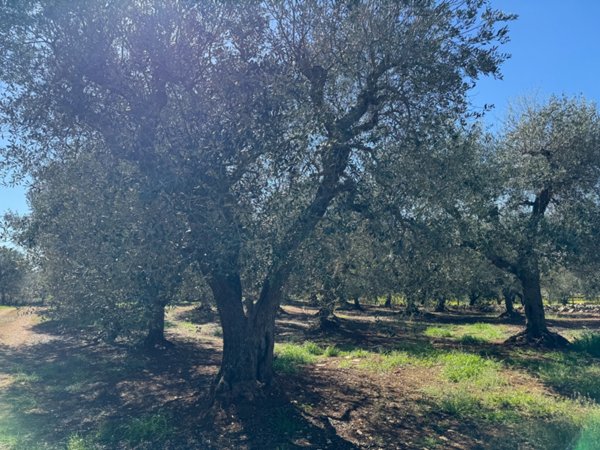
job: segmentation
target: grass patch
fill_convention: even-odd
[[[484,387],[496,386],[503,384],[503,380],[500,370],[502,368],[501,364],[496,361],[482,357],[478,355],[469,353],[455,351],[441,355],[434,360],[442,366],[442,374],[445,379],[453,383],[467,382]]]
[[[324,351],[324,355],[328,357],[335,357],[340,356],[341,352],[341,350],[335,346],[327,346]]]
[[[587,419],[582,428],[579,436],[575,445],[575,450],[592,450],[600,448],[600,414],[593,414]]]
[[[585,352],[591,355],[596,357],[600,357],[600,334],[596,333],[589,332],[585,332],[573,342],[573,349],[580,352]]]
[[[68,450],[91,450],[93,447],[88,442],[85,438],[78,434],[74,434],[69,437],[66,448]]]
[[[429,343],[423,342],[406,342],[392,350],[381,349],[374,351],[356,348],[346,351],[342,351],[338,354],[344,358],[340,363],[340,367],[354,367],[375,372],[388,372],[393,371],[400,367],[408,365],[430,366],[435,364],[435,355],[440,354]]]
[[[523,350],[515,353],[507,360],[507,364],[523,369],[537,377],[546,385],[561,394],[572,398],[585,397],[600,403],[600,362],[581,353],[573,352],[548,352],[541,354],[532,350]]]
[[[515,385],[507,375],[507,369],[503,363],[480,355],[456,351],[440,354],[432,359],[441,366],[440,379],[423,389],[435,409],[459,419],[505,426],[518,431],[514,437],[520,442],[527,441],[535,448],[553,449],[577,448],[581,450],[596,449],[600,438],[600,408],[591,398],[577,394],[567,397],[550,394],[538,387]],[[560,353],[551,353],[545,362],[540,362],[539,355],[527,353],[527,358],[522,355],[518,361],[545,382],[578,383],[579,388],[584,385],[581,378],[570,378],[583,370],[576,359]],[[600,373],[591,376],[588,363],[585,379],[589,383],[597,384]],[[520,425],[527,423],[526,427]]]
[[[441,339],[439,338],[456,340],[467,345],[495,342],[504,340],[510,336],[510,330],[505,326],[501,324],[475,323],[464,325],[440,325],[427,327],[423,333],[426,337]]]
[[[125,443],[131,446],[140,446],[144,444],[151,444],[155,446],[165,441],[174,434],[174,429],[168,417],[160,412],[155,414],[146,415],[128,420],[124,423],[120,423],[108,422],[101,426],[99,431],[96,433],[95,440],[101,443],[114,446],[120,443]]]
[[[432,326],[425,329],[424,335],[433,338],[450,338],[455,337],[455,332],[456,326]]]
[[[324,350],[319,346],[312,342],[307,342],[303,344],[288,343],[276,344],[275,347],[275,351],[274,370],[284,373],[296,373],[301,370],[302,367],[314,363],[318,357],[324,354]]]
[[[458,326],[461,337],[468,336],[487,342],[503,340],[509,337],[510,333],[504,325],[499,324],[497,325],[485,323],[476,323],[474,324]]]

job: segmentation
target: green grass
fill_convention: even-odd
[[[151,444],[155,446],[166,441],[170,437],[174,434],[175,430],[169,419],[165,414],[160,413],[156,413],[130,419],[124,422],[107,422],[103,424],[93,438],[94,441],[107,445],[115,446],[121,443],[125,443],[132,447],[140,446],[144,444]]]
[[[573,343],[573,349],[577,351],[584,352],[596,357],[600,357],[600,334],[596,333],[588,332],[583,332]]]
[[[315,363],[318,357],[324,354],[324,349],[312,342],[307,342],[303,344],[288,343],[276,344],[275,347],[275,351],[274,370],[284,373],[296,373],[301,370],[304,366]]]
[[[85,438],[78,434],[73,434],[68,438],[66,449],[69,450],[90,450],[93,448],[91,444]]]
[[[533,350],[521,350],[513,353],[505,362],[510,365],[525,370],[541,380],[544,384],[558,393],[572,398],[581,397],[586,397],[600,403],[600,361],[589,357],[583,353],[573,352],[552,352],[540,353]]]
[[[341,352],[341,350],[335,346],[327,346],[324,351],[324,355],[328,357],[335,357],[340,356]]]
[[[503,341],[511,335],[510,330],[503,324],[474,323],[465,325],[439,325],[427,327],[423,333],[426,337],[457,340],[466,345]]]
[[[506,426],[519,431],[515,439],[526,440],[532,444],[532,448],[554,449],[577,448],[581,450],[599,449],[600,431],[600,407],[592,398],[575,393],[573,387],[563,395],[553,395],[539,387],[514,384],[508,374],[515,361],[511,361],[508,365],[489,357],[458,351],[441,353],[433,359],[440,368],[440,378],[423,389],[424,394],[429,398],[435,410],[466,420],[485,423],[496,426]],[[542,363],[536,354],[528,352],[517,359],[521,368],[527,368],[531,375],[548,385],[560,383],[571,386],[574,382],[580,388],[599,385],[600,373],[567,354],[551,353]],[[509,446],[500,448],[513,448]]]
[[[600,414],[594,414],[589,416],[583,425],[583,426],[574,448],[576,450],[592,450],[600,448]]]
[[[455,332],[456,326],[431,326],[426,328],[423,335],[433,338],[448,338],[455,337]]]
[[[455,351],[444,353],[436,357],[434,361],[442,366],[442,374],[446,380],[454,383],[467,382],[485,387],[494,386],[502,383],[502,377],[500,373],[501,363],[475,354]]]

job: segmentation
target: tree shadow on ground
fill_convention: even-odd
[[[202,420],[208,403],[209,387],[218,368],[220,353],[217,348],[203,347],[201,342],[170,336],[175,346],[166,350],[144,353],[132,347],[107,345],[99,342],[83,342],[74,336],[60,333],[54,324],[43,323],[31,331],[55,334],[52,340],[27,346],[13,347],[0,345],[0,424],[0,445],[26,449],[45,448],[64,448],[74,436],[107,448],[218,449],[313,448],[350,449],[356,447],[338,436],[335,431],[307,420],[285,391],[276,389],[269,391],[264,400],[254,405],[240,405],[221,411],[221,419],[209,424]],[[280,378],[279,385],[284,384],[286,379]]]

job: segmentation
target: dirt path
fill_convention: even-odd
[[[32,307],[16,308],[0,308],[0,345],[4,345],[13,348],[47,342],[53,339],[52,336],[46,335],[32,330],[32,327],[40,322],[37,309]]]

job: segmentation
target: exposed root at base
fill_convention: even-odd
[[[323,332],[334,331],[340,329],[340,323],[338,317],[334,315],[330,315],[326,317],[320,317],[311,327],[310,331],[314,333]]]
[[[525,346],[550,349],[559,349],[568,347],[570,343],[566,338],[555,332],[545,331],[538,335],[534,335],[525,330],[509,338],[505,342],[505,344],[517,346]]]

